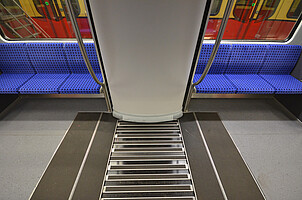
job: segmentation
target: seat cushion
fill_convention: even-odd
[[[0,93],[3,94],[18,94],[18,92],[19,88],[25,84],[28,80],[34,76],[34,74],[1,74],[0,77]]]
[[[69,94],[96,94],[100,93],[100,88],[101,86],[96,83],[93,79],[90,74],[71,74],[68,78],[60,88],[59,91],[60,93]],[[96,74],[100,81],[102,81],[102,78],[100,74]]]
[[[22,94],[54,94],[59,93],[59,88],[70,75],[71,74],[37,74],[33,77],[25,84],[18,91]]]
[[[278,94],[302,94],[302,82],[290,75],[260,75],[261,77],[274,87],[276,91],[275,93]]]
[[[237,93],[244,94],[273,94],[275,91],[275,89],[268,83],[258,75],[254,74],[243,74],[245,75],[239,74],[225,74],[225,77],[233,83],[233,84],[237,89]]]
[[[225,93],[223,94],[230,93],[235,93],[236,91],[236,89],[229,80],[227,80],[225,76],[220,74],[207,74],[205,78],[200,84],[196,86],[197,91],[195,92],[200,93]],[[201,75],[200,74],[196,74],[194,78],[194,82],[195,82],[199,79]]]

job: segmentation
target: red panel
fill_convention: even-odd
[[[287,38],[296,22],[288,21],[282,21],[274,20],[258,22],[252,21],[247,23],[243,23],[239,21],[233,19],[229,19],[223,38],[223,39],[234,40],[244,40],[242,39],[249,40],[284,40]],[[215,39],[217,36],[221,21],[221,19],[210,19],[207,28],[205,35],[206,39]]]

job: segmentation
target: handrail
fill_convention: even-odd
[[[221,23],[215,43],[211,54],[207,64],[203,72],[203,73],[197,82],[191,84],[190,87],[185,106],[184,111],[188,111],[188,108],[195,86],[199,84],[203,81],[205,77],[208,73],[211,67],[217,52],[225,30],[230,14],[234,3],[234,0],[228,0],[228,1]],[[198,59],[196,59],[196,62],[198,62]]]
[[[106,82],[101,82],[97,77],[93,70],[93,69],[88,57],[83,41],[76,19],[74,11],[72,7],[71,0],[66,0],[66,3],[68,11],[70,15],[70,19],[72,24],[75,35],[80,48],[80,50],[81,52],[86,65],[89,72],[92,77],[97,84],[101,85],[101,89],[103,89],[104,94],[107,107],[109,112],[111,112],[112,111],[110,102],[109,100],[107,87],[105,83]],[[103,71],[101,70],[102,77],[104,77]]]

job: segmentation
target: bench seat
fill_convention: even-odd
[[[78,44],[74,42],[60,43],[1,43],[0,46],[0,77],[0,94],[56,94],[60,93],[65,94],[97,94],[100,90],[100,86],[94,82],[87,69],[79,48]],[[221,44],[219,48],[209,73],[206,77],[196,88],[196,93],[213,93],[226,94],[230,93],[249,94],[302,94],[302,82],[290,75],[296,64],[301,54],[301,46],[296,45],[236,44]],[[212,44],[203,44],[194,78],[195,82],[200,77],[207,63],[214,45]],[[89,59],[96,74],[101,80],[101,73],[97,55],[93,43],[85,43],[85,47],[87,51]]]
[[[225,74],[225,76],[236,88],[236,93],[241,94],[273,94],[275,91],[275,89],[268,83],[258,75],[254,74]]]
[[[265,80],[271,85],[275,88],[275,93],[278,94],[302,94],[302,82],[290,75],[267,75],[261,74],[260,76]]]
[[[96,94],[100,93],[100,85],[97,84],[93,79],[90,74],[71,74],[68,78],[59,89],[59,93],[66,94]],[[102,79],[101,74],[96,74],[100,81],[102,81]]]
[[[205,78],[200,84],[196,86],[196,92],[199,93],[214,93],[223,94],[234,93],[236,92],[236,88],[233,85],[224,75],[220,74],[208,74]],[[194,82],[198,81],[201,75],[200,74],[196,74],[194,78]]]
[[[0,77],[0,94],[18,94],[19,89],[30,79],[36,74],[1,74]]]
[[[70,75],[71,74],[36,74],[19,89],[20,94],[58,94],[60,86],[65,82]]]

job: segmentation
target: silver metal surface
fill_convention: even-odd
[[[197,82],[191,84],[188,95],[186,101],[184,109],[184,111],[188,111],[188,108],[195,86],[199,84],[203,81],[205,77],[208,73],[211,67],[217,52],[225,30],[230,14],[234,3],[234,0],[228,0],[228,1],[221,23],[215,43],[211,54],[207,64],[203,72],[203,73]],[[198,59],[195,61],[198,62]]]
[[[88,57],[79,28],[77,22],[75,14],[73,9],[72,6],[71,0],[66,0],[66,3],[68,11],[70,15],[70,17],[74,32],[80,48],[82,55],[88,70],[90,74],[94,80],[97,84],[101,85],[105,98],[107,107],[109,112],[112,112],[112,109],[108,94],[108,89],[104,79],[104,83],[99,80],[94,72]],[[104,73],[103,72],[102,67],[100,67],[102,77],[104,77]]]
[[[115,133],[105,178],[101,195],[101,200],[128,199],[166,199],[191,200],[196,199],[188,162],[178,121],[164,123],[146,124],[141,124],[119,121]]]

